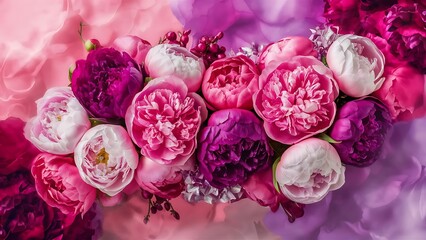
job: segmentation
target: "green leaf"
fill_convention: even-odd
[[[273,184],[275,188],[278,193],[281,193],[278,183],[276,179],[276,169],[278,164],[280,160],[280,157],[278,157],[273,164],[272,168],[273,174]]]
[[[145,77],[144,81],[145,83],[146,84],[154,78],[149,77]]]
[[[328,66],[326,59],[326,56],[323,56],[321,59],[322,62],[327,68]]]
[[[335,140],[328,135],[324,133],[320,133],[322,134],[317,135],[317,138],[319,138],[330,143],[341,143],[341,141],[339,141]]]

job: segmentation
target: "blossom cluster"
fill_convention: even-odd
[[[416,81],[415,68],[408,65],[400,71],[413,74],[408,76],[389,71],[389,54],[381,44],[387,40],[334,31],[329,27],[314,28],[311,38],[290,35],[263,47],[255,46],[236,53],[228,52],[220,43],[223,33],[201,37],[192,48],[187,46],[190,30],[181,33],[169,32],[156,46],[136,36],[125,36],[118,38],[109,46],[102,46],[97,39],[86,40],[87,57],[77,61],[70,71],[70,86],[50,88],[37,103],[37,115],[22,126],[27,142],[14,148],[30,148],[34,150],[33,156],[25,156],[25,164],[16,156],[0,161],[0,165],[14,171],[2,174],[8,175],[23,167],[30,170],[38,196],[49,206],[67,215],[89,214],[97,198],[105,207],[117,204],[137,192],[150,203],[145,222],[153,214],[164,209],[178,220],[179,216],[168,200],[182,195],[187,201],[230,202],[248,198],[276,212],[281,205],[291,221],[303,215],[304,205],[322,201],[328,193],[344,186],[346,166],[365,167],[380,159],[382,146],[394,121],[422,116],[416,101],[408,100],[398,93],[386,95],[395,83],[406,84],[397,77],[412,78]]]

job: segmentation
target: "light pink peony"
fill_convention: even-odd
[[[281,157],[276,169],[276,179],[283,194],[290,199],[298,203],[309,204],[317,202],[323,199],[329,192],[340,188],[345,183],[345,168],[341,163],[339,155],[332,145],[325,141],[315,138],[310,138],[292,146],[285,151]]]
[[[48,153],[63,155],[73,153],[75,147],[85,132],[89,129],[91,125],[86,111],[80,104],[69,87],[56,87],[47,90],[45,94],[41,99],[37,100],[37,116],[29,120],[24,129],[25,137],[39,149]]]
[[[386,66],[384,72],[385,80],[382,87],[377,91],[372,94],[382,101],[389,109],[392,115],[393,119],[400,120],[410,120],[422,117],[426,115],[426,76],[413,67],[407,64],[402,64],[398,66]]]
[[[238,108],[249,109],[249,110],[253,108],[252,96],[258,89],[258,81],[259,73],[256,66],[252,60],[243,55],[239,55],[232,57],[218,60],[212,63],[210,67],[205,71],[202,87],[203,96],[209,106],[216,110],[223,109]]]
[[[180,195],[184,187],[184,180],[181,172],[184,170],[193,170],[194,166],[194,159],[192,158],[186,162],[184,166],[172,166],[168,165],[160,164],[144,156],[141,159],[137,169],[135,177],[136,181],[142,189],[156,195],[167,199],[174,198]]]
[[[119,51],[125,52],[129,54],[138,64],[142,64],[144,61],[147,54],[151,47],[151,44],[147,41],[140,38],[136,36],[128,35],[124,35],[126,36],[121,36],[115,39],[112,44],[112,47]]]
[[[87,131],[75,149],[74,158],[81,177],[85,182],[110,196],[116,195],[122,191],[133,180],[134,172],[137,167],[139,158],[134,146],[125,129],[119,125],[102,124],[94,127]]]
[[[176,77],[168,76],[150,81],[142,91],[135,96],[131,105],[128,109],[125,117],[127,129],[134,143],[141,148],[141,154],[161,164],[183,165],[191,156],[194,153],[197,143],[196,137],[202,122],[207,117],[207,110],[203,100],[200,96],[194,93],[188,93],[188,89],[182,80]]]
[[[160,44],[150,49],[145,59],[145,68],[150,77],[153,78],[163,77],[171,75],[182,79],[187,86],[190,92],[195,92],[199,90],[205,69],[205,67],[202,59],[194,55],[187,49],[175,44]]]
[[[264,125],[266,132],[270,138],[284,144],[292,144],[324,131],[329,128],[333,121],[336,113],[336,105],[334,102],[338,95],[338,88],[330,70],[323,65],[323,63],[311,56],[297,56],[281,64],[275,62],[266,67],[260,76],[259,83],[259,91],[253,95],[254,108],[257,113],[264,121]]]
[[[51,206],[59,208],[64,214],[74,214],[85,213],[90,209],[96,198],[96,189],[84,182],[81,178],[72,158],[69,157],[53,155],[48,153],[40,153],[35,159],[31,171],[35,181],[36,190],[44,201]]]
[[[314,50],[314,45],[311,40],[305,37],[296,36],[292,37],[287,37],[280,40],[265,47],[265,48],[260,55],[258,61],[258,66],[262,71],[267,65],[273,61],[283,62],[295,56],[310,56],[317,57],[318,54],[316,50]]]
[[[350,96],[355,97],[362,97],[368,95],[377,90],[382,86],[384,79],[383,75],[385,60],[385,58],[383,54],[379,49],[369,38],[348,34],[340,37],[330,46],[326,57],[328,66],[332,71],[341,91]]]

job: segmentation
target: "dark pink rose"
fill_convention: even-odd
[[[80,176],[77,168],[74,164],[73,158],[62,156],[53,155],[48,153],[41,153],[36,157],[32,167],[32,175],[34,176],[36,189],[42,199],[51,206],[59,208],[64,214],[72,214],[85,213],[90,209],[96,198],[96,189],[85,183]]]
[[[0,121],[0,174],[9,174],[21,168],[28,168],[34,158],[39,152],[24,136],[24,131],[23,131],[25,124],[21,119],[11,117],[7,119]]]

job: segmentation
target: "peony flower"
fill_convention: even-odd
[[[200,142],[198,146],[197,158],[199,162],[199,170],[211,185],[219,189],[244,183],[252,174],[261,169],[267,167],[273,154],[273,149],[269,146],[268,139],[261,125],[261,121],[250,111],[241,109],[227,109],[214,112],[211,116],[205,128],[203,128],[200,134]]]
[[[264,128],[269,137],[284,144],[292,144],[317,134],[324,131],[331,126],[336,113],[336,106],[334,101],[338,95],[338,88],[336,83],[332,76],[332,72],[327,68],[318,60],[313,57],[298,56],[280,64],[276,62],[268,66],[262,73],[259,80],[259,91],[254,94],[253,99],[255,112],[264,120]]]
[[[76,145],[83,135],[91,126],[88,115],[85,110],[80,104],[69,87],[58,87],[54,88],[48,89],[43,97],[37,101],[37,116],[29,120],[25,128],[25,136],[30,141],[40,150],[54,154],[64,155],[73,153]]]
[[[140,160],[140,162],[136,171],[135,179],[139,186],[144,190],[163,198],[169,199],[177,197],[180,195],[184,188],[184,181],[182,173],[183,170],[190,170],[194,168],[194,162],[190,160],[186,162],[185,166],[172,166],[168,165],[160,164],[144,156]]]
[[[0,239],[61,239],[65,225],[64,221],[65,217],[58,209],[50,207],[41,199],[37,193],[32,179],[30,173],[19,171],[8,175],[0,175]]]
[[[288,198],[298,203],[309,204],[318,202],[324,198],[329,192],[340,188],[345,183],[345,168],[341,163],[339,156],[337,152],[332,145],[325,141],[315,138],[310,138],[292,146],[285,151],[281,157],[276,169],[276,179],[283,194]]]
[[[190,92],[195,92],[199,90],[205,69],[205,67],[202,59],[197,57],[185,48],[175,44],[159,44],[148,51],[145,61],[145,69],[151,78],[165,77],[166,76],[171,75],[182,79]]]
[[[74,158],[75,162],[80,174],[81,178],[88,184],[111,196],[118,194],[133,180],[134,172],[138,164],[138,155],[131,140],[123,127],[117,125],[103,124],[94,127],[87,131],[75,149]]]
[[[364,99],[351,101],[342,106],[334,123],[331,129],[330,136],[335,140],[341,142],[334,145],[342,161],[347,164],[363,167],[373,164],[381,155],[381,150],[385,140],[385,138],[392,125],[391,117],[388,110],[380,103],[370,99]]]
[[[423,74],[418,70],[406,64],[402,64],[397,66],[388,66],[385,68],[384,75],[386,79],[381,88],[372,94],[382,101],[387,107],[389,109],[393,119],[400,120],[410,120],[422,117],[426,115],[426,94],[425,89],[426,75]]]
[[[72,90],[79,101],[93,117],[100,118],[124,118],[127,109],[136,93],[142,89],[143,85],[143,77],[136,62],[125,52],[121,53],[111,48],[101,48],[89,52],[86,60],[77,60],[76,67],[72,75]]]
[[[258,202],[262,206],[266,206],[270,207],[273,212],[277,211],[281,203],[286,203],[284,202],[290,201],[286,198],[275,189],[273,182],[273,176],[272,167],[257,172],[249,177],[247,181],[243,185],[244,190],[247,195],[247,197],[254,201]]]
[[[262,71],[270,62],[274,61],[283,62],[295,56],[310,56],[317,57],[317,52],[314,48],[312,41],[307,38],[298,36],[292,37],[287,37],[280,40],[274,43],[272,43],[265,47],[259,57],[258,62],[258,66]]]
[[[348,34],[335,39],[337,40],[330,46],[327,55],[327,63],[332,71],[341,91],[350,96],[355,97],[360,97],[368,95],[377,90],[381,87],[384,80],[383,75],[385,59],[383,54],[371,40],[365,37]]]
[[[259,73],[254,62],[244,55],[240,55],[232,57],[218,60],[212,63],[205,73],[202,85],[202,89],[203,95],[208,105],[209,105],[214,109],[224,109],[235,108],[252,109],[253,105],[252,96],[258,88],[258,81]]]
[[[378,25],[379,30],[386,39],[391,47],[392,53],[400,59],[405,61],[409,61],[412,65],[418,68],[422,73],[426,73],[426,33],[425,29],[426,23],[426,5],[422,6],[421,4],[406,3],[404,4],[394,4],[386,13],[384,19],[384,24]]]
[[[398,2],[398,0],[364,0],[360,1],[360,9],[364,10],[365,11],[376,11],[385,10],[387,9]]]
[[[128,53],[136,62],[136,63],[141,64],[143,63],[147,54],[151,47],[151,44],[147,41],[140,38],[136,36],[128,35],[124,35],[126,36],[121,36],[115,39],[112,44],[112,47],[117,50]]]
[[[20,169],[25,169],[29,168],[34,158],[39,152],[29,141],[25,139],[23,130],[25,125],[23,121],[17,118],[10,117],[10,118],[4,120],[0,120],[0,175],[6,175],[14,172]]]
[[[357,0],[325,0],[324,14],[323,15],[326,20],[326,24],[333,27],[338,28],[340,34],[357,33],[361,31],[362,29],[360,13],[359,13],[357,5],[358,5]]]
[[[194,93],[188,93],[188,89],[182,80],[171,76],[151,80],[144,89],[136,95],[126,115],[126,126],[130,136],[136,145],[140,147],[143,155],[161,164],[184,165],[194,152],[197,145],[196,137],[202,122],[207,117],[207,111],[204,102],[200,96]]]
[[[77,214],[81,213],[84,215],[90,208],[93,204],[96,198],[96,189],[85,183],[81,178],[72,158],[68,157],[54,155],[47,153],[40,153],[35,159],[31,171],[34,178],[37,191],[42,199],[48,204],[61,210],[65,214]]]

